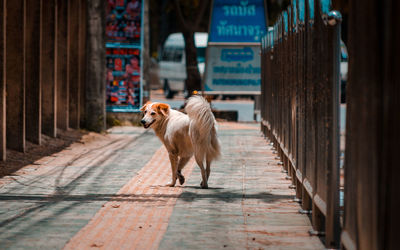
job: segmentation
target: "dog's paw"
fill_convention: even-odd
[[[170,187],[174,187],[175,185],[175,183],[167,183],[166,186]]]
[[[203,189],[208,189],[208,184],[207,183],[203,184],[203,180],[200,184],[200,187]]]
[[[185,181],[185,177],[183,175],[179,174],[178,175],[180,185],[183,185]]]

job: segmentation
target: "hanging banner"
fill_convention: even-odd
[[[142,49],[143,39],[142,30],[143,18],[142,1],[138,0],[115,0],[107,2],[106,17],[106,49],[107,73],[106,77],[107,81],[106,91],[107,99],[107,112],[138,112],[142,104]]]
[[[212,4],[212,10],[207,51],[206,68],[203,84],[203,90],[211,94],[214,92],[218,94],[222,93],[255,94],[259,92],[261,87],[260,50],[260,42],[266,31],[266,27],[265,4],[264,0],[214,0]]]

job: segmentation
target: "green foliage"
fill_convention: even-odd
[[[107,115],[106,122],[108,128],[110,127],[117,126],[121,126],[122,122],[121,124],[121,121],[112,116]]]

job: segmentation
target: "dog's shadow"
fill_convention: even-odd
[[[204,189],[200,187],[201,186],[190,185],[186,185],[181,188],[188,189]],[[225,188],[220,187],[209,187],[206,189],[203,190],[221,190]]]
[[[192,202],[198,200],[210,200],[211,202],[215,202],[220,201],[228,203],[234,203],[238,201],[242,201],[243,199],[256,200],[260,202],[266,203],[270,203],[283,201],[284,202],[293,200],[294,195],[288,195],[274,194],[267,192],[243,193],[243,190],[232,190],[221,187],[210,187],[207,189],[203,189],[199,186],[191,185],[183,186],[183,191],[178,199],[182,200],[186,202]]]
[[[198,186],[192,185],[188,185],[180,186],[182,185],[177,185],[173,187],[171,187],[167,185],[159,184],[161,185],[151,185],[150,188],[181,188],[185,190],[194,189],[203,189],[200,185]],[[225,188],[219,187],[209,187],[206,189],[203,190],[220,190]]]
[[[214,202],[220,201],[228,203],[233,203],[244,199],[257,200],[264,203],[270,203],[282,201],[285,202],[293,200],[294,196],[292,195],[287,195],[275,194],[267,192],[245,193],[241,190],[233,190],[227,189],[223,187],[215,187],[211,186],[206,189],[202,189],[199,185],[183,185],[185,186],[177,185],[174,187],[170,187],[163,185],[154,185],[150,188],[169,188],[182,189],[182,194],[169,195],[163,194],[157,196],[164,197],[175,197],[186,202],[193,202],[197,200],[210,200]]]

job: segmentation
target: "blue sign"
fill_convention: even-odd
[[[264,6],[264,0],[213,0],[213,10],[211,22],[211,27],[209,39],[209,42],[256,42],[256,43],[260,42],[266,31],[266,26]]]

